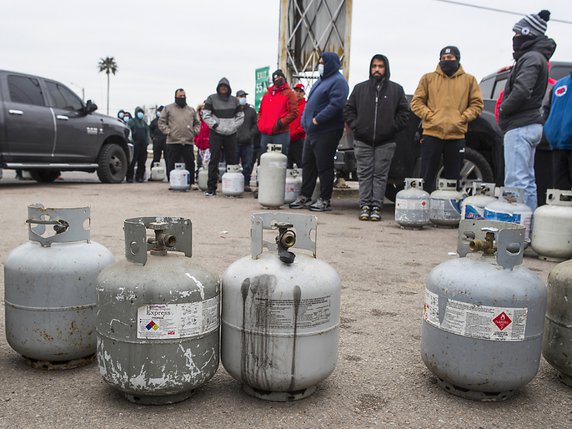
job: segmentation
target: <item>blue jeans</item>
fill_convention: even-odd
[[[268,144],[278,144],[282,145],[282,153],[287,156],[288,155],[288,151],[290,139],[290,132],[278,134],[273,135],[261,134],[261,150],[262,150],[261,154],[266,153]]]
[[[237,155],[237,159],[242,166],[244,179],[244,186],[250,186],[250,183],[252,170],[253,144],[243,144],[245,145],[238,144],[237,147],[238,151]]]
[[[537,189],[535,180],[534,163],[536,147],[540,143],[542,136],[542,125],[538,124],[533,124],[510,130],[504,135],[505,186],[521,188],[525,190],[525,196],[524,203],[534,211],[537,206]]]

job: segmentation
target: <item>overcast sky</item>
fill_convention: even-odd
[[[173,102],[175,88],[185,87],[190,104],[196,105],[213,92],[219,79],[224,76],[230,80],[233,93],[242,88],[249,93],[249,102],[254,103],[254,69],[270,65],[271,73],[277,66],[279,19],[279,0],[123,1],[98,0],[90,2],[74,0],[42,1],[21,0],[2,3],[0,18],[0,68],[34,74],[59,80],[81,96],[83,87],[87,99],[95,100],[102,114],[106,109],[106,74],[98,72],[97,64],[102,57],[113,56],[118,64],[118,73],[111,77],[110,114],[114,115],[121,108],[133,111],[136,105],[151,106]],[[391,79],[403,85],[407,93],[414,91],[422,74],[435,70],[440,49],[452,43],[460,47],[462,67],[478,79],[512,62],[512,27],[519,16],[454,5],[433,0],[353,0],[350,87],[367,78],[369,61],[374,53],[383,53],[390,59]],[[572,21],[571,0],[460,0],[467,3],[518,12],[537,13],[544,8],[551,10],[553,19]],[[559,44],[553,60],[572,61],[572,25],[549,21],[547,34]]]

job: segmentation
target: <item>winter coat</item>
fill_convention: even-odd
[[[547,62],[553,54],[556,47],[555,41],[544,36],[540,36],[524,42],[520,51],[514,53],[516,62],[511,71],[506,83],[502,102],[499,108],[499,125],[503,132],[533,124],[542,124],[541,105],[546,92],[548,76],[548,66]]]
[[[200,132],[200,122],[197,114],[194,108],[187,105],[184,107],[179,107],[175,102],[166,106],[161,113],[158,124],[160,130],[167,135],[167,144],[173,144],[192,145],[194,141],[194,137]]]
[[[550,102],[550,111],[544,129],[545,136],[553,150],[572,150],[572,73],[556,82],[551,93]]]
[[[292,142],[305,139],[305,132],[301,124],[301,118],[306,106],[306,98],[302,98],[297,101],[298,113],[296,119],[290,123],[290,141]]]
[[[344,108],[344,118],[352,130],[355,139],[373,146],[377,146],[395,141],[395,134],[407,125],[410,109],[402,86],[390,80],[390,69],[388,59],[382,55],[375,55],[370,62],[370,75],[369,80],[360,83],[355,86]],[[383,59],[385,66],[385,77],[378,83],[371,74],[371,65],[374,59]]]
[[[194,139],[196,147],[201,150],[205,150],[209,148],[210,129],[204,120],[200,117],[200,130],[198,134]]]
[[[435,71],[424,75],[421,79],[411,101],[411,109],[422,121],[423,134],[444,140],[464,139],[468,128],[468,124],[479,116],[483,108],[483,102],[479,86],[474,76],[465,73],[461,65],[452,77],[447,76],[438,65]]]
[[[344,125],[343,111],[349,92],[349,87],[345,78],[339,73],[340,61],[337,55],[331,52],[324,52],[321,56],[324,62],[324,71],[323,75],[313,86],[308,96],[306,106],[301,119],[302,126],[307,134],[320,134],[343,129]],[[313,125],[313,119],[316,119],[318,125]]]
[[[222,78],[219,82],[216,89],[216,93],[211,95],[206,99],[204,109],[202,113],[203,120],[207,123],[211,130],[220,135],[234,135],[244,120],[244,115],[238,99],[231,95],[231,88],[229,82],[226,78]],[[223,97],[220,93],[220,88],[223,84],[229,87],[229,95]]]
[[[243,108],[244,116],[244,121],[238,130],[238,143],[241,145],[253,145],[253,139],[257,132],[257,113],[250,105],[246,104]]]
[[[150,136],[149,127],[144,119],[137,118],[137,112],[144,112],[142,108],[136,106],[134,117],[129,121],[128,125],[132,133],[133,141],[138,144],[142,144],[147,145],[150,141]]]
[[[288,132],[290,123],[296,119],[298,112],[296,94],[285,82],[282,86],[278,87],[274,85],[268,88],[263,96],[258,113],[258,129],[263,134],[269,135],[280,134]]]

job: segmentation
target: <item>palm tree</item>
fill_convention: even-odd
[[[118,70],[117,62],[116,64],[114,57],[107,57],[105,58],[101,58],[98,64],[99,72],[105,72],[107,75],[107,115],[109,115],[109,98],[110,76],[111,72],[114,76]]]

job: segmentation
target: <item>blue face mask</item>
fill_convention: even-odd
[[[246,106],[246,100],[247,102],[246,98],[242,97],[240,97],[239,100],[240,105],[244,106],[245,104]]]
[[[318,72],[321,77],[324,75],[324,64],[319,64],[318,67]]]
[[[141,120],[142,118],[143,120],[144,116],[143,112],[137,112],[137,118]]]

